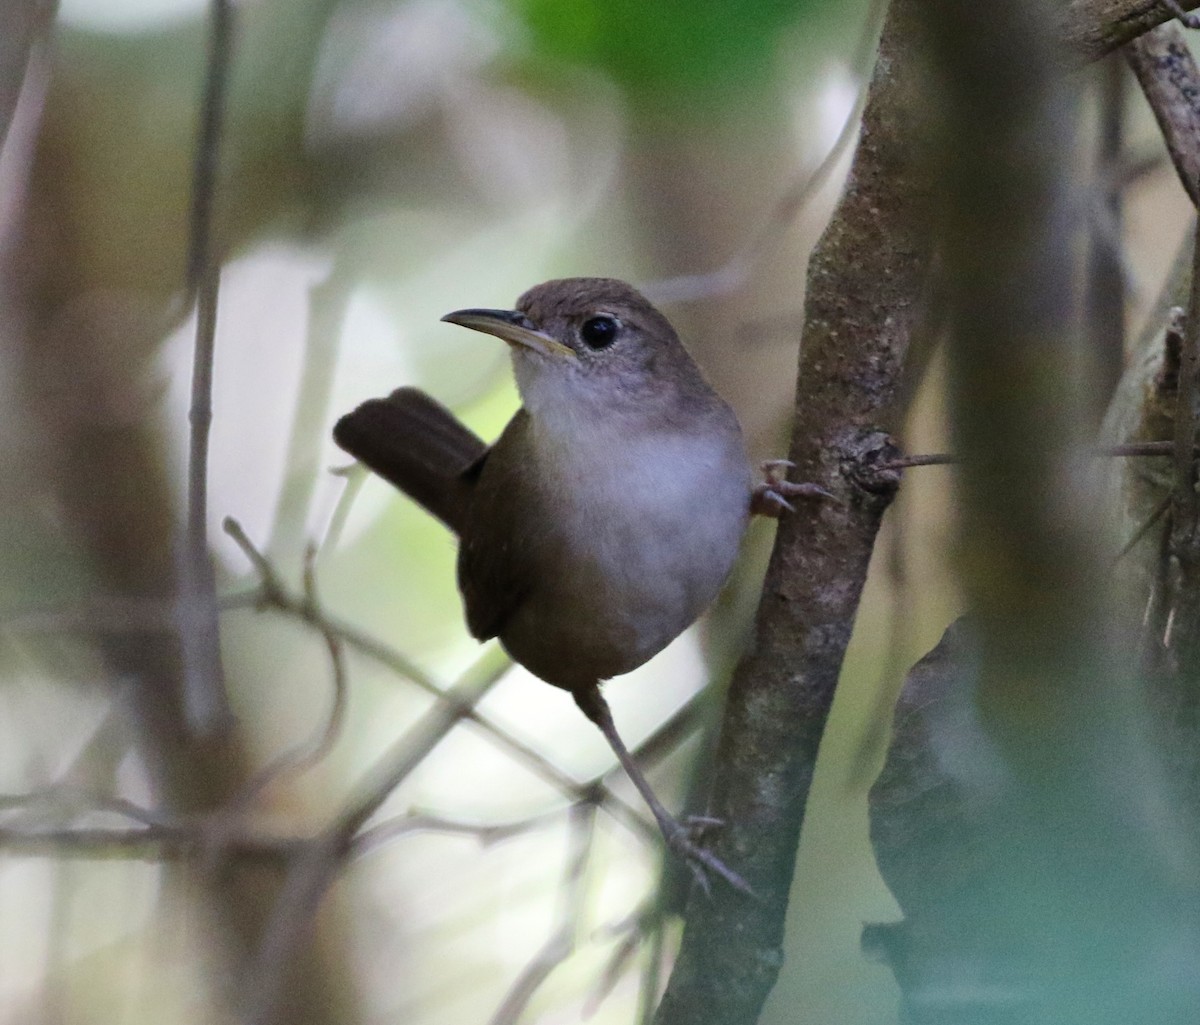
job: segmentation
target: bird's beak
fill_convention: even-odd
[[[550,357],[566,357],[575,358],[575,353],[571,348],[537,329],[526,315],[516,311],[485,309],[463,309],[446,314],[440,320],[495,336],[510,344],[523,346]]]

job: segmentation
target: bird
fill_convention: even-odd
[[[665,316],[631,285],[614,278],[584,277],[550,280],[527,290],[512,309],[458,309],[440,319],[508,342],[521,407],[490,446],[433,397],[409,386],[365,402],[338,420],[332,436],[340,447],[444,523],[458,538],[457,578],[469,631],[479,641],[496,638],[513,659],[546,683],[565,690],[601,732],[653,815],[668,847],[683,857],[706,889],[709,870],[739,890],[752,892],[744,879],[693,840],[691,831],[667,811],[626,748],[600,685],[645,663],[693,623],[717,595],[733,566],[751,513],[775,516],[792,507],[789,498],[829,494],[815,485],[785,481],[786,459],[765,462],[766,480],[755,486],[739,420],[706,379]]]

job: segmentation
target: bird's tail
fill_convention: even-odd
[[[333,434],[336,444],[391,483],[456,532],[460,532],[474,477],[469,471],[486,453],[487,445],[442,405],[415,388],[400,388],[383,398],[369,400],[336,422]]]

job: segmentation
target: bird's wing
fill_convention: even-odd
[[[528,426],[528,415],[521,409],[486,455],[471,471],[476,477],[467,528],[463,531],[458,560],[458,584],[464,600],[468,628],[474,637],[482,641],[500,635],[506,622],[529,593],[533,583],[530,547],[534,542],[534,521],[529,514],[536,497],[533,467],[521,467],[521,456],[528,451],[522,439]]]
[[[339,420],[334,429],[335,443],[402,491],[461,535],[474,480],[488,450],[484,442],[462,424],[449,410],[424,393],[414,388],[399,388],[385,398],[369,400]]]

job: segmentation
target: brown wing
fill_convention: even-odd
[[[500,635],[509,617],[518,608],[534,584],[532,577],[530,510],[537,497],[531,467],[522,467],[522,454],[527,451],[523,438],[528,427],[528,416],[523,409],[516,414],[478,468],[458,559],[458,582],[464,601],[468,629],[475,638],[485,640]]]
[[[419,503],[457,533],[461,534],[478,465],[488,452],[485,443],[459,421],[449,410],[416,388],[400,388],[385,398],[369,400],[339,420],[334,429],[334,438],[338,445]]]

